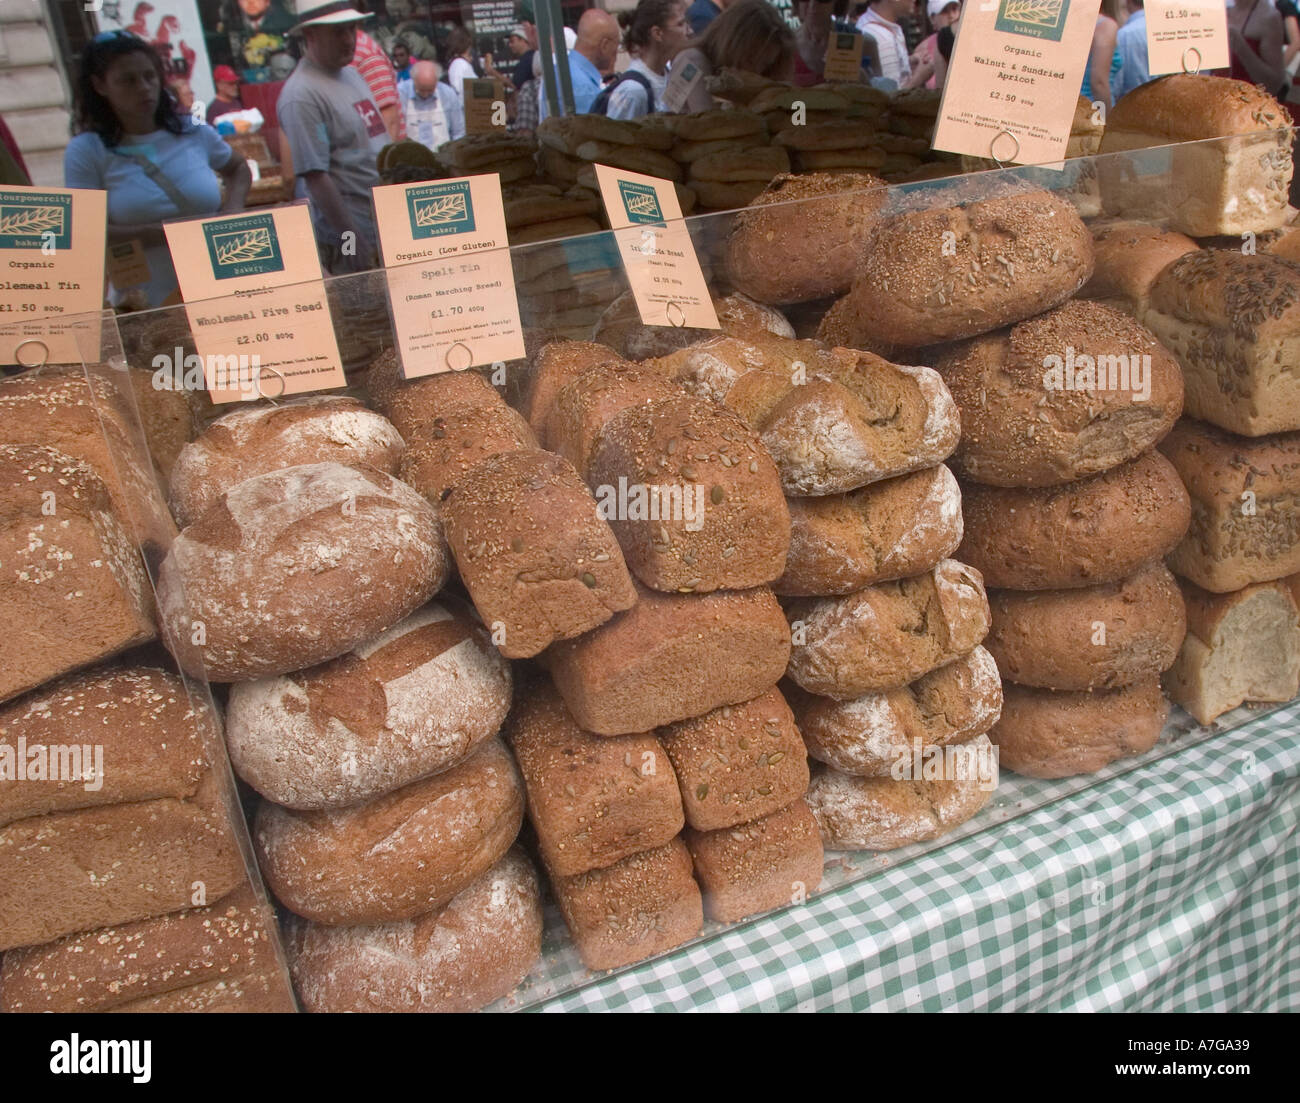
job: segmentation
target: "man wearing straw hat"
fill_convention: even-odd
[[[326,268],[333,273],[358,271],[375,265],[378,240],[371,207],[370,189],[379,182],[375,157],[390,138],[385,123],[362,76],[350,66],[355,52],[357,24],[368,17],[354,8],[350,0],[298,0],[298,21],[290,33],[302,35],[303,57],[281,92],[277,106],[278,121],[290,146],[295,173],[304,181],[311,203],[314,226]]]

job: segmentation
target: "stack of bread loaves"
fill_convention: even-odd
[[[495,736],[510,706],[510,672],[468,607],[438,593],[451,569],[438,508],[393,475],[410,454],[393,423],[349,398],[314,397],[228,413],[182,451],[172,472],[170,503],[183,528],[160,571],[159,596],[165,632],[184,667],[230,685],[226,736],[236,772],[265,798],[257,812],[253,843],[267,883],[294,917],[289,924],[290,966],[302,1005],[308,1010],[467,1011],[499,998],[515,987],[539,954],[541,921],[536,879],[527,861],[511,849],[522,820],[523,795],[513,761]],[[446,383],[500,401],[482,377],[456,376],[387,387],[386,407],[414,443],[442,435],[442,411],[455,409]]]

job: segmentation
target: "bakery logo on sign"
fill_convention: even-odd
[[[2,191],[0,195],[0,248],[49,251],[70,247],[72,228],[72,196],[32,192]]]
[[[24,782],[47,781],[62,784],[81,784],[86,792],[97,792],[102,788],[104,779],[104,749],[102,745],[78,744],[62,745],[28,744],[25,737],[19,736],[16,746],[6,743],[0,745],[0,782]]]
[[[975,782],[982,792],[991,792],[997,787],[999,775],[999,752],[997,746],[985,740],[972,743],[940,746],[932,745],[926,746],[920,738],[913,738],[910,750],[901,752],[891,766],[890,776],[896,780],[962,782]]]
[[[412,238],[418,239],[473,232],[476,227],[469,182],[421,185],[407,190],[406,197]]]
[[[1094,357],[1085,353],[1077,353],[1072,346],[1067,346],[1065,357],[1053,354],[1043,357],[1043,386],[1048,391],[1067,391],[1093,393],[1100,390],[1132,392],[1134,402],[1147,402],[1150,398],[1152,381],[1151,358],[1150,354],[1101,354]]]
[[[670,521],[682,523],[686,531],[697,532],[703,527],[705,503],[705,491],[702,484],[672,484],[660,485],[633,483],[620,476],[617,486],[603,483],[594,489],[598,516],[605,521]]]
[[[663,224],[664,218],[655,188],[651,186],[619,179],[618,184],[619,191],[625,210],[626,216],[632,223],[643,224],[655,223]]]
[[[216,279],[227,279],[283,271],[284,265],[273,217],[267,213],[231,219],[223,219],[203,224],[202,228],[207,246],[213,274]]]
[[[1058,42],[1062,39],[1069,7],[1069,0],[1001,0],[995,24],[996,30],[1017,35],[1038,38]]]

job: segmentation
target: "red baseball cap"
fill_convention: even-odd
[[[215,82],[232,83],[239,83],[239,78],[235,71],[229,65],[219,65],[213,71],[213,77]]]

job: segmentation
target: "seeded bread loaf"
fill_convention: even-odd
[[[815,767],[806,801],[818,823],[825,848],[832,850],[888,850],[945,835],[978,813],[996,787],[998,770],[988,736],[982,735],[973,740],[947,749],[943,767],[958,776],[935,781],[913,776],[925,769],[925,761],[905,763],[911,772],[902,777],[861,777],[845,774],[827,766]]]
[[[1202,724],[1211,724],[1217,717],[1246,702],[1288,702],[1300,692],[1300,612],[1289,586],[1282,581],[1253,584],[1231,593],[1212,594],[1184,580],[1182,589],[1187,609],[1188,632],[1164,682],[1170,697]]]
[[[1160,448],[1177,470],[1191,498],[1191,523],[1185,538],[1168,556],[1174,572],[1213,592],[1231,592],[1255,582],[1269,581],[1300,571],[1300,432],[1247,440],[1205,424],[1185,419],[1176,426]]]
[[[582,729],[606,735],[642,732],[749,700],[778,682],[790,658],[790,633],[778,602],[767,587],[693,595],[659,593],[637,585],[637,604],[592,633],[557,644],[543,657],[564,700]]]
[[[353,399],[339,396],[311,396],[272,406],[241,408],[226,414],[180,452],[169,483],[169,502],[180,525],[187,526],[200,518],[222,493],[249,477],[300,464],[335,462],[351,466],[368,466],[395,475],[404,442],[390,422]]]
[[[0,789],[0,950],[45,943],[71,933],[136,921],[190,906],[198,881],[210,898],[220,898],[242,882],[245,870],[218,779],[208,760],[208,749],[218,737],[210,710],[197,699],[191,701],[181,680],[156,668],[109,668],[66,678],[0,709],[0,760],[10,778]],[[20,765],[28,780],[12,780]]]
[[[1148,310],[1141,320],[1177,358],[1184,372],[1186,414],[1239,434],[1254,436],[1300,429],[1300,383],[1289,369],[1300,345],[1300,267],[1270,254],[1243,255],[1239,250],[1199,250],[1179,258],[1162,270],[1151,287]]]
[[[1072,204],[1046,191],[1026,191],[975,201],[964,207],[931,208],[903,213],[884,220],[876,227],[852,286],[841,322],[847,325],[856,348],[859,339],[912,348],[981,334],[1049,309],[1071,297],[1091,276],[1093,265],[1092,239]]]
[[[464,474],[480,462],[503,453],[524,449],[535,449],[538,445],[532,430],[520,414],[503,403],[452,406],[419,431],[403,453],[398,474],[400,478],[434,504],[440,503]]]
[[[756,820],[709,832],[687,829],[682,838],[690,852],[696,876],[701,886],[706,917],[716,922],[730,923],[775,908],[802,902],[818,888],[823,874],[823,848],[818,826],[802,797],[785,807]]]
[[[681,840],[675,838],[666,845],[628,857],[613,865],[571,877],[551,877],[556,899],[584,965],[591,970],[616,969],[673,948],[698,934],[703,923],[703,909],[699,889],[694,880],[689,852]]]
[[[609,420],[600,431],[591,458],[587,481],[623,550],[629,568],[641,583],[657,590],[701,593],[721,589],[745,589],[775,581],[783,571],[789,544],[789,518],[777,468],[755,433],[738,416],[704,399],[681,393],[652,402],[628,407]],[[643,509],[619,501],[625,486],[645,494]]]
[[[366,926],[329,926],[298,920],[291,922],[286,939],[294,981],[305,1011],[318,1013],[393,1012],[453,1013],[474,1011],[510,994],[540,957],[543,921],[536,872],[521,850],[513,847],[503,858],[465,887],[445,907],[408,919]]]
[[[1149,452],[1128,463],[1077,482],[1051,488],[1019,489],[967,484],[963,489],[964,536],[956,556],[980,571],[989,587],[1025,590],[1069,589],[1119,581],[1172,551],[1186,532],[1190,516],[1189,498],[1173,466],[1157,452]]]
[[[1140,319],[1147,309],[1151,285],[1166,266],[1183,255],[1199,248],[1195,241],[1183,234],[1141,222],[1117,220],[1092,224],[1095,261],[1093,275],[1079,292],[1080,298],[1098,301]]]
[[[287,468],[248,479],[230,489],[176,540],[158,575],[160,615],[173,652],[188,672],[216,681],[240,681],[301,669],[336,657],[398,622],[442,588],[450,568],[438,512],[412,489],[379,471],[322,463]]]
[[[810,756],[845,773],[860,776],[887,776],[896,762],[911,758],[915,744],[927,748],[967,742],[987,732],[999,716],[1002,700],[1001,681],[993,658],[983,647],[978,648],[899,689],[868,693],[845,702],[813,695],[787,683],[786,690]]]
[[[602,314],[594,332],[593,340],[607,345],[634,362],[664,356],[677,349],[714,335],[716,331],[684,327],[647,326],[642,323],[632,292],[624,292]],[[758,303],[739,292],[712,299],[721,332],[725,335],[744,337],[769,334],[793,338],[793,330],[782,314],[774,308]],[[735,185],[698,182],[692,186],[701,189],[702,202],[707,189],[750,188],[748,184]]]
[[[789,804],[806,790],[808,781],[807,756],[790,708],[775,686],[754,698],[735,706],[723,706],[704,715],[660,728],[658,736],[676,771],[687,822],[698,831],[713,831],[763,817]]]
[[[908,579],[882,583],[842,597],[790,599],[784,610],[791,627],[793,643],[788,675],[806,691],[844,701],[872,692],[900,687],[973,650],[989,630],[989,608],[980,573],[954,560],[943,560],[928,572]]]
[[[522,411],[534,432],[544,441],[551,406],[562,389],[588,372],[598,368],[631,366],[621,356],[607,345],[581,341],[553,341],[542,347],[535,357],[531,372],[531,383]]]
[[[1076,692],[1059,692],[1004,684],[1003,715],[988,735],[998,748],[1001,766],[1028,777],[1054,778],[1093,773],[1119,758],[1144,753],[1156,744],[1168,713],[1168,704],[1161,692],[1159,679],[1155,677],[1122,688]]]
[[[413,918],[443,906],[503,856],[518,835],[524,811],[524,796],[515,764],[499,740],[491,739],[455,767],[359,805],[337,810],[296,812],[265,802],[258,809],[253,838],[264,878],[281,903],[302,917],[332,925],[368,924]]]
[[[414,440],[440,417],[459,406],[492,407],[502,403],[501,396],[484,376],[474,371],[447,371],[401,383],[393,389],[385,407],[381,408],[405,441]]]
[[[956,480],[948,468],[942,465],[879,482],[843,494],[787,500],[791,521],[791,535],[784,575],[772,586],[777,594],[792,596],[847,594],[871,585],[923,573],[954,552],[962,539],[961,494]]]
[[[103,481],[89,465],[50,447],[0,445],[0,498],[5,512],[0,529],[0,562],[6,571],[0,582],[0,617],[8,630],[0,636],[0,700],[6,700],[62,674],[155,638],[153,601],[143,563]]]
[[[246,883],[218,902],[205,907],[68,936],[48,944],[5,953],[0,978],[0,1013],[200,1011],[204,1012],[293,1013],[296,1009],[289,981],[276,952],[275,917]]]
[[[573,467],[561,457],[539,450],[522,450],[495,456],[473,467],[459,480],[442,504],[448,540],[463,582],[502,654],[511,658],[532,657],[556,641],[583,635],[637,600],[617,541]]]
[[[1007,590],[989,591],[993,625],[985,642],[1005,679],[1022,685],[1059,690],[1116,688],[1152,679],[1173,665],[1187,626],[1177,582],[1161,562],[1155,562],[1119,582],[1070,590],[1026,592]]]
[[[608,738],[581,730],[553,687],[543,682],[516,704],[507,729],[507,739],[515,755],[527,793],[529,818],[536,832],[539,852],[553,876],[566,877],[611,865],[625,857],[666,844],[679,833],[684,823],[677,779],[663,747],[651,732]]]
[[[1033,487],[1060,485],[1114,467],[1143,453],[1166,435],[1182,410],[1183,386],[1178,364],[1150,333],[1126,315],[1100,304],[1077,300],[1004,330],[945,350],[935,363],[961,411],[961,441],[951,461],[960,476],[991,485]]]

